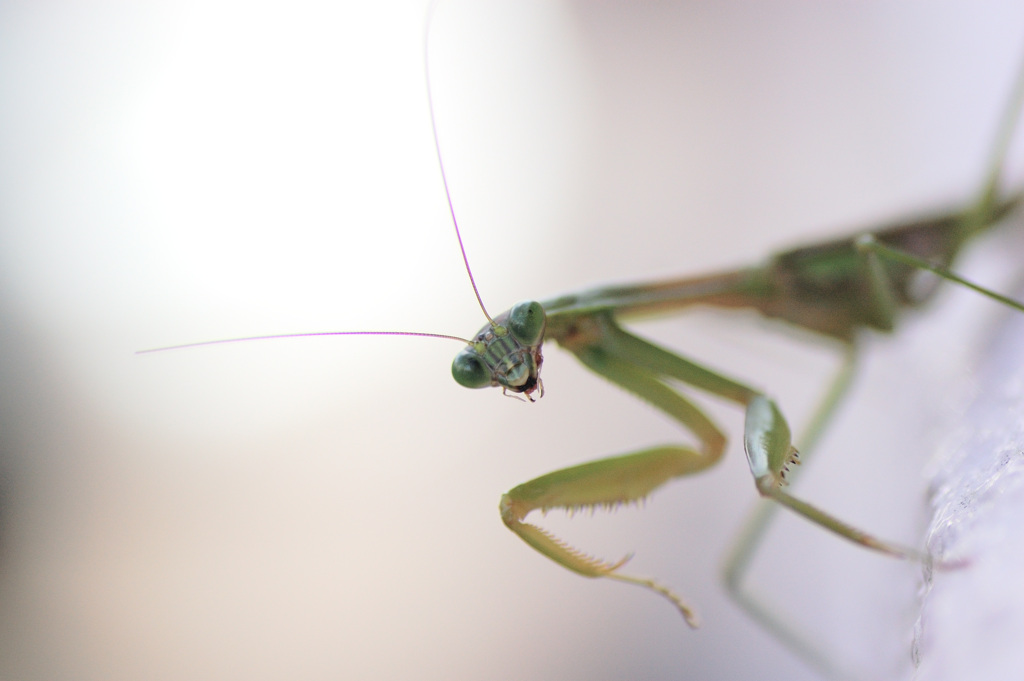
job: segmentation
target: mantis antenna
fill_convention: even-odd
[[[424,36],[424,61],[428,106],[435,149],[450,215],[466,271],[479,306],[492,329],[500,327],[487,311],[480,294],[470,266],[455,213],[446,175],[437,131],[430,76],[429,48],[431,25],[438,0],[432,0],[427,11]],[[233,338],[174,345],[137,351],[136,354],[142,354],[238,342],[316,336],[367,335],[383,335],[408,336],[449,339],[472,345],[473,341],[455,335],[420,332],[386,331],[336,331],[267,335]]]
[[[450,214],[466,270],[468,276],[478,303],[484,315],[492,327],[498,326],[487,311],[480,295],[470,267],[458,224],[446,176],[438,135],[432,95],[432,88],[430,76],[430,52],[429,48],[431,27],[434,13],[439,0],[432,0],[428,8],[425,25],[424,42],[424,64],[426,72],[426,87],[432,132],[439,166]]]

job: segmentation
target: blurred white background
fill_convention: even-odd
[[[456,343],[412,338],[356,337],[259,342],[136,357],[139,349],[234,336],[310,331],[381,329],[473,334],[482,324],[454,241],[430,131],[423,58],[426,2],[61,2],[0,4],[0,679],[669,679],[806,679],[815,675],[724,598],[718,565],[756,496],[739,447],[740,412],[714,402],[709,409],[732,436],[729,455],[717,470],[662,490],[645,509],[554,523],[574,544],[612,559],[635,549],[634,571],[661,577],[691,599],[705,625],[693,633],[664,602],[625,585],[586,581],[537,556],[503,528],[495,508],[501,491],[554,468],[686,436],[636,400],[588,374],[557,348],[547,350],[544,399],[536,406],[458,387],[448,375]],[[490,310],[599,283],[692,274],[753,263],[777,249],[964,202],[979,184],[995,127],[1024,47],[1024,7],[1018,2],[728,2],[660,3],[443,0],[431,28],[431,80],[448,179],[475,276]],[[795,488],[804,497],[884,537],[920,545],[924,522],[922,469],[951,393],[967,381],[972,349],[1000,311],[953,290],[894,339],[870,339],[859,381],[820,454]],[[751,579],[845,660],[886,678],[907,677],[919,569],[860,551],[796,519],[776,527]],[[775,394],[799,431],[836,363],[834,353],[747,315],[698,313],[637,330]],[[966,256],[962,270],[999,288],[1020,259],[1020,229],[996,235]]]

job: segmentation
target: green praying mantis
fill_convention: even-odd
[[[977,289],[947,269],[964,243],[1010,214],[1019,205],[1020,195],[1000,192],[1000,168],[1020,108],[1021,94],[1013,95],[988,173],[975,200],[964,210],[869,230],[855,236],[784,252],[755,267],[708,276],[603,288],[518,305],[492,318],[477,295],[488,322],[473,339],[456,339],[465,345],[453,362],[452,373],[458,383],[471,388],[495,387],[533,401],[543,395],[542,348],[544,341],[554,341],[590,369],[661,411],[697,439],[697,444],[659,447],[607,458],[549,473],[511,489],[500,500],[502,522],[526,543],[561,566],[587,577],[619,580],[651,591],[667,599],[693,627],[698,623],[693,607],[673,589],[658,581],[626,572],[624,559],[613,562],[592,558],[526,520],[532,512],[556,508],[577,509],[617,505],[640,500],[671,480],[705,470],[722,458],[727,440],[722,430],[678,388],[682,386],[729,400],[745,413],[743,444],[757,492],[830,531],[867,548],[901,558],[930,561],[915,550],[875,538],[790,494],[786,488],[792,467],[800,462],[786,418],[771,397],[762,391],[645,340],[623,325],[638,318],[700,306],[752,309],[843,344],[853,358],[855,337],[865,328],[887,333],[896,327],[901,310],[928,299],[913,287],[919,271],[929,270],[946,279]],[[729,561],[728,583],[740,596],[745,569],[769,516],[764,513],[747,528],[747,540]],[[815,422],[817,428],[823,427],[849,376],[842,372]],[[1021,304],[981,289],[982,294],[1022,311]],[[454,224],[454,208],[444,180]]]

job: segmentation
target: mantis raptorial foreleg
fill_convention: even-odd
[[[521,522],[532,510],[592,508],[596,506],[610,506],[639,501],[669,480],[701,471],[717,462],[723,453],[726,440],[722,432],[703,413],[664,382],[658,372],[626,357],[608,332],[613,328],[628,338],[643,343],[623,332],[609,319],[589,319],[585,329],[576,329],[569,347],[587,367],[651,403],[696,435],[702,444],[699,449],[683,446],[658,447],[622,456],[607,458],[550,473],[518,486],[503,495],[500,506],[502,518],[506,525],[532,547],[567,568],[588,577],[607,577],[646,587],[668,598],[680,611],[690,626],[697,627],[697,619],[691,608],[671,590],[650,579],[622,574],[617,571],[628,559],[612,564],[589,557],[533,525]],[[647,355],[657,357],[658,348],[649,346],[656,353]]]

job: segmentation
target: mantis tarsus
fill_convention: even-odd
[[[618,312],[617,319],[626,319],[631,311],[640,311],[644,304],[637,303],[638,296],[647,296],[646,286],[627,289],[604,290],[595,296],[578,298],[562,297],[545,303],[548,313],[547,338],[556,340],[579,356],[586,364],[652,400],[675,403],[675,408],[663,407],[678,420],[702,432],[708,449],[714,453],[705,460],[688,453],[681,459],[666,452],[649,453],[627,462],[610,463],[589,471],[621,473],[635,470],[635,463],[652,464],[667,458],[688,462],[682,468],[696,469],[710,464],[720,452],[720,437],[716,429],[707,425],[655,385],[648,370],[666,359],[674,376],[695,382],[713,392],[724,393],[755,413],[753,426],[772,424],[771,433],[783,433],[782,424],[771,404],[764,401],[756,391],[734,382],[707,374],[675,357],[670,358],[648,345],[638,345],[635,337],[622,335],[613,322],[610,312]],[[777,315],[833,335],[846,337],[854,325],[888,327],[891,306],[884,302],[886,287],[881,283],[885,278],[869,275],[859,280],[868,284],[861,292],[877,294],[881,302],[858,311],[862,317],[851,314],[838,326],[826,325],[820,316],[807,314],[812,302],[826,298],[801,299],[786,296],[777,308],[771,308]],[[692,296],[693,287],[682,285],[664,295],[658,305],[701,303],[738,306],[757,298],[752,280],[737,277],[715,280],[723,286],[717,293]],[[563,471],[542,479],[561,488],[555,500],[560,503],[582,503],[605,500],[588,485],[572,486],[565,484],[568,474]],[[843,241],[818,253],[825,256],[842,251],[839,263],[868,270],[883,266],[865,243],[863,253],[856,254],[851,241]],[[508,508],[510,512],[525,504],[532,491],[529,483],[510,492]],[[1010,203],[995,208],[987,197],[979,203],[978,224],[986,222]],[[771,479],[783,472],[786,446],[782,446],[765,471]],[[657,486],[668,474],[652,473],[638,478],[645,488]],[[951,226],[934,223],[921,229],[922,234],[953,234]],[[509,512],[505,520],[529,541],[533,534],[517,523],[518,513]],[[533,537],[547,554],[563,564],[571,561],[562,553]],[[948,249],[925,249],[926,256],[940,253],[951,258],[959,244],[948,244]],[[890,272],[901,283],[893,289],[901,292],[907,270],[897,267]],[[827,520],[825,524],[850,536],[850,532]],[[800,260],[808,251],[789,256],[790,261]],[[625,365],[624,359],[641,359],[641,363]],[[803,265],[794,265],[794,272],[808,272]],[[578,498],[566,494],[565,490],[581,491]],[[584,572],[593,571],[593,567],[577,566]]]

